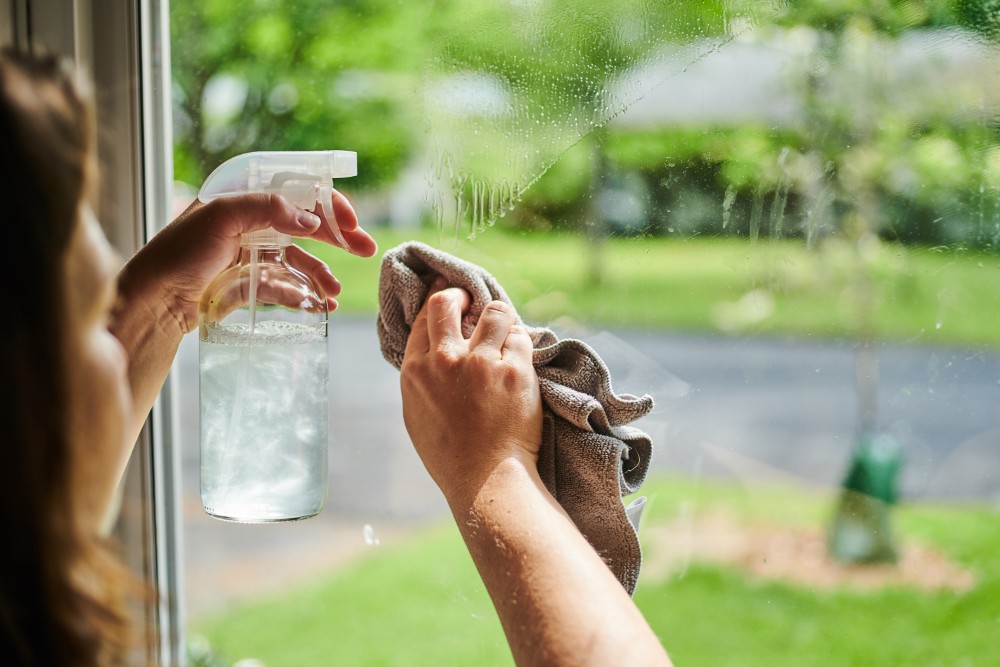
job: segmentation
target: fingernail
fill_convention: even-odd
[[[438,276],[432,283],[431,288],[437,290],[441,290],[445,289],[448,285],[447,279],[442,276]]]
[[[304,210],[300,210],[296,217],[298,223],[302,226],[308,228],[317,228],[321,223],[320,217],[310,212]]]

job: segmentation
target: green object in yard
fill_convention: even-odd
[[[864,436],[860,440],[843,483],[836,513],[830,531],[828,547],[832,556],[839,561],[855,564],[868,563],[894,563],[898,559],[891,528],[890,509],[897,501],[896,482],[901,464],[901,449],[896,441],[886,436]]]

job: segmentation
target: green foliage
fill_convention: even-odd
[[[957,0],[955,4],[957,13],[963,25],[992,41],[996,41],[1000,36],[1000,0]]]
[[[406,160],[422,128],[413,101],[416,75],[424,54],[413,54],[414,45],[422,45],[419,30],[426,28],[420,3],[370,2],[347,4],[305,3],[292,0],[245,3],[217,0],[202,2],[182,0],[171,3],[172,70],[175,83],[175,169],[178,179],[198,185],[210,170],[229,157],[250,150],[309,150],[343,148],[359,151],[363,164],[355,183],[360,187],[390,183]],[[216,115],[206,103],[206,90],[225,77],[245,88],[244,100],[229,114]]]
[[[790,24],[802,24],[832,32],[844,31],[851,23],[861,20],[869,23],[875,30],[893,36],[898,36],[907,30],[940,26],[954,25],[956,21],[955,2],[950,0],[788,0],[785,11],[778,21]]]
[[[724,33],[724,3],[706,0],[677,3],[648,3],[632,0],[610,3],[603,0],[556,0],[538,3],[526,18],[524,7],[515,3],[463,2],[461,12],[450,12],[451,3],[438,3],[441,13],[440,25],[447,26],[440,56],[457,68],[494,74],[541,106],[550,106],[565,112],[567,107],[580,106],[589,109],[614,75],[640,61],[664,43],[679,42]]]
[[[1000,244],[1000,144],[995,127],[953,94],[900,97],[885,87],[879,60],[902,40],[928,30],[966,28],[992,41],[997,31],[997,3],[992,0],[794,0],[772,3],[738,3],[713,0],[673,3],[548,0],[532,4],[445,0],[429,3],[365,0],[331,3],[266,0],[251,2],[176,0],[170,5],[175,96],[175,172],[178,179],[196,185],[224,159],[247,150],[341,148],[359,151],[360,168],[351,188],[388,192],[407,165],[425,156],[443,135],[456,146],[442,170],[455,172],[445,184],[468,195],[480,179],[525,189],[515,213],[499,223],[530,228],[580,228],[588,217],[589,196],[606,176],[627,172],[641,175],[648,193],[648,233],[749,234],[766,233],[769,215],[782,235],[813,237],[826,234],[860,235],[867,231],[904,242],[997,248]],[[666,126],[637,130],[610,124],[602,129],[601,148],[612,171],[597,168],[592,132],[620,110],[621,101],[606,98],[608,87],[633,66],[653,61],[661,48],[728,38],[757,23],[757,38],[811,45],[786,74],[794,79],[803,119],[784,128],[760,124]],[[500,85],[513,114],[438,116],[427,106],[440,100],[433,84],[466,73]],[[223,97],[212,93],[228,85],[230,106],[207,103]],[[712,211],[712,202],[728,202],[724,216]],[[919,93],[919,78],[907,84]]]
[[[282,0],[251,2],[177,0],[171,3],[172,63],[176,91],[175,170],[179,179],[196,185],[219,163],[237,153],[258,149],[311,149],[343,146],[357,151],[364,162],[357,179],[358,187],[388,187],[408,160],[425,149],[422,134],[426,127],[421,86],[434,77],[469,71],[506,83],[523,109],[561,123],[569,116],[588,123],[597,97],[611,79],[666,41],[720,33],[723,28],[723,3],[711,0],[684,3],[606,2],[595,0],[550,0],[533,7],[530,17],[517,3],[471,2],[400,3],[387,0],[369,0],[328,4]],[[212,85],[226,80],[246,90],[227,114],[212,110]]]

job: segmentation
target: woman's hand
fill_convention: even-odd
[[[669,657],[625,589],[543,484],[537,472],[537,457],[541,442],[542,410],[539,384],[532,362],[532,343],[525,329],[517,324],[511,307],[496,301],[486,307],[470,339],[462,337],[460,316],[470,303],[466,291],[437,284],[413,324],[401,368],[404,421],[411,438],[428,471],[445,494],[460,531],[498,613],[516,664],[560,667],[620,664],[670,667]]]
[[[463,289],[445,287],[439,279],[413,324],[401,368],[403,414],[406,427],[421,460],[452,506],[471,502],[481,486],[502,463],[516,460],[531,474],[536,474],[537,457],[541,441],[542,409],[539,384],[532,362],[532,342],[525,329],[516,323],[513,308],[497,300],[486,306],[470,339],[465,339],[461,332],[461,315],[469,307],[469,296]]]
[[[297,238],[311,238],[338,246],[319,205],[314,213],[297,208],[280,195],[249,194],[218,199],[206,204],[196,202],[158,233],[131,258],[119,274],[118,286],[119,298],[109,328],[126,350],[135,412],[131,431],[138,433],[162,386],[183,336],[197,327],[199,301],[209,282],[237,259],[241,234],[271,227]],[[370,258],[377,250],[376,242],[358,225],[357,216],[346,198],[335,190],[332,201],[336,222],[352,254]],[[314,279],[327,292],[331,311],[337,306],[334,297],[340,293],[340,284],[322,261],[294,245],[285,250],[290,264]]]
[[[206,204],[196,201],[145,245],[128,264],[122,274],[122,294],[127,308],[132,297],[157,299],[171,312],[183,335],[197,327],[198,305],[201,296],[211,280],[236,259],[241,234],[270,227],[297,238],[310,238],[339,246],[319,205],[314,212],[303,211],[279,195],[249,194],[218,199]],[[337,224],[352,254],[370,258],[377,250],[377,245],[370,235],[359,227],[357,217],[349,202],[341,193],[334,191],[332,203]],[[293,245],[285,251],[289,263],[315,280],[328,293],[330,310],[337,308],[335,297],[341,292],[341,284],[321,260]]]

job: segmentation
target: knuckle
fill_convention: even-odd
[[[428,308],[435,310],[441,310],[448,307],[451,302],[451,300],[448,294],[442,291],[430,295],[427,300]]]
[[[202,205],[202,210],[207,219],[215,218],[226,213],[227,209],[232,204],[225,198],[217,198]]]
[[[274,215],[282,215],[290,212],[291,206],[287,199],[282,195],[275,193],[266,193],[266,205]]]
[[[403,386],[409,388],[415,388],[421,386],[428,371],[428,367],[427,362],[422,359],[418,359],[411,357],[404,357],[400,367],[400,379]]]
[[[494,300],[485,305],[484,312],[491,311],[504,315],[511,316],[513,315],[513,309],[509,305],[502,301]]]
[[[475,348],[469,351],[467,359],[471,371],[480,375],[488,375],[492,370],[493,359],[491,353],[481,348]]]
[[[456,367],[462,363],[462,359],[459,353],[450,345],[446,343],[442,343],[432,349],[431,361],[444,372],[453,372]]]
[[[408,394],[412,394],[417,393],[421,385],[412,375],[406,374],[400,374],[400,384],[402,392]]]

